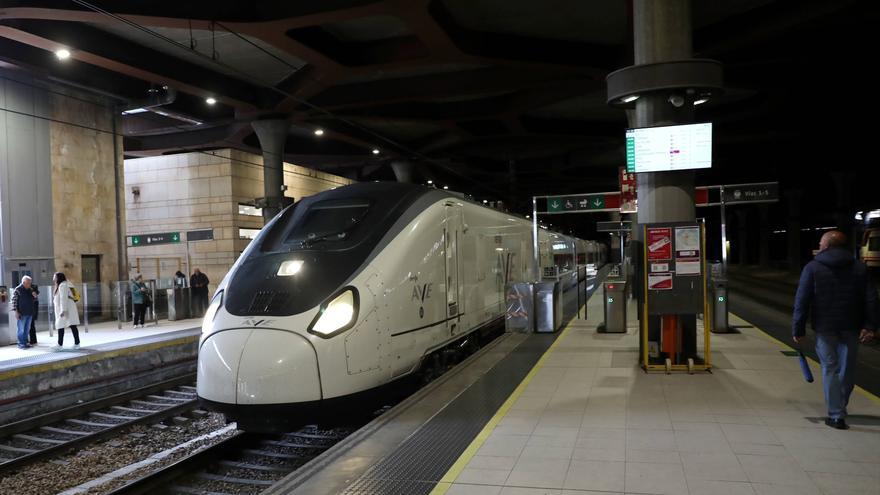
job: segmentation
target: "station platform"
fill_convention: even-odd
[[[16,345],[0,346],[0,425],[38,414],[65,407],[82,400],[89,400],[101,394],[109,394],[179,375],[195,368],[201,318],[176,321],[160,320],[158,325],[149,323],[143,328],[132,329],[130,323],[119,329],[116,321],[90,324],[88,333],[80,326],[81,348],[73,349],[73,338],[69,331],[65,331],[65,347],[61,350],[53,350],[57,342],[57,334],[46,331],[37,333],[37,345],[27,349],[19,349]]]
[[[880,494],[880,400],[860,388],[854,394],[849,405],[851,430],[841,431],[825,427],[822,383],[805,384],[796,359],[780,352],[789,348],[733,314],[736,333],[713,335],[713,373],[698,374],[646,374],[637,366],[637,329],[634,317],[626,334],[598,334],[595,329],[602,319],[601,297],[588,300],[588,320],[573,320],[560,335],[508,334],[317,459],[310,471],[284,480],[264,494],[426,494],[439,495],[736,494],[777,495],[788,494]]]

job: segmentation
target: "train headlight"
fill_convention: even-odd
[[[329,302],[322,305],[320,311],[313,321],[308,331],[321,337],[328,338],[352,327],[356,321],[359,303],[358,292],[353,288],[347,288]]]
[[[292,276],[299,272],[304,264],[303,260],[289,260],[282,262],[277,272],[277,276]]]
[[[210,330],[213,321],[219,309],[222,305],[224,291],[220,290],[215,295],[210,304],[204,316],[202,324],[202,333],[205,333]]]

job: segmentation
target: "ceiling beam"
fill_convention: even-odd
[[[80,46],[71,46],[55,37],[69,31],[60,30],[53,36],[48,29],[37,26],[30,26],[27,31],[6,25],[0,25],[0,36],[53,53],[62,48],[71,49],[71,59],[123,74],[149,83],[166,84],[187,93],[202,97],[214,96],[220,103],[245,110],[255,108],[253,95],[248,95],[248,88],[242,83],[234,83],[223,76],[211,73],[206,69],[193,67],[189,64],[141,47],[129,54],[127,63],[115,58],[120,47],[130,47],[134,44],[108,35],[103,46],[89,46],[84,43]],[[145,57],[147,53],[156,54],[160,64],[150,64],[144,59],[136,59],[138,53]],[[188,72],[192,75],[193,79],[186,79],[178,76]],[[152,70],[142,68],[146,65],[153,65]],[[181,69],[190,65],[191,72]],[[223,82],[211,84],[211,80]],[[35,35],[30,29],[41,33]]]

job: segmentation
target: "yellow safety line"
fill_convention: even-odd
[[[728,312],[747,323],[757,330],[762,335],[782,348],[789,351],[792,347],[786,344],[755,325],[751,322],[731,312]],[[856,384],[855,390],[874,402],[880,405],[880,398],[869,391],[857,385]],[[805,354],[805,357],[821,370],[821,364]]]
[[[4,380],[21,376],[26,375],[67,368],[96,361],[135,354],[198,341],[199,335],[190,336],[180,337],[170,340],[113,350],[95,353],[70,359],[64,359],[43,364],[31,366],[25,366],[0,372],[0,380]]]
[[[542,367],[547,358],[561,341],[565,338],[571,327],[570,322],[559,336],[545,352],[522,381],[502,405],[441,479],[429,495],[444,495],[491,434],[513,405],[523,393],[536,374]]]

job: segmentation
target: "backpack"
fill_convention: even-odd
[[[77,289],[72,285],[70,285],[69,288],[69,299],[73,300],[75,303],[80,301],[81,296]]]

